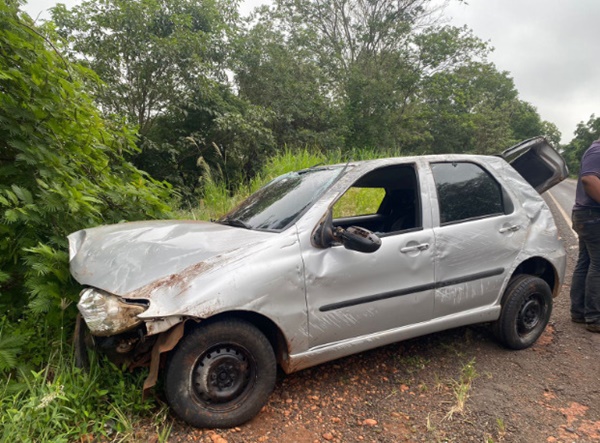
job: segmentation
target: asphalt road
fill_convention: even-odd
[[[571,211],[574,204],[575,198],[576,180],[572,179],[566,179],[542,195],[553,202],[557,207],[561,217],[563,218],[567,226],[571,227]],[[555,217],[559,215],[555,213]],[[575,236],[577,235],[573,232]]]

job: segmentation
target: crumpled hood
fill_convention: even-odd
[[[188,267],[230,252],[262,243],[276,234],[233,227],[208,222],[174,221],[153,221],[135,222],[103,226],[77,231],[68,236],[70,247],[70,269],[73,276],[80,284],[91,286],[122,296],[164,277],[181,272]]]

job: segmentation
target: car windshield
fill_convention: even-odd
[[[333,167],[313,168],[286,174],[278,177],[253,194],[233,210],[219,220],[220,223],[251,229],[274,231],[281,231],[297,220],[325,191],[331,185],[344,169],[343,165]]]

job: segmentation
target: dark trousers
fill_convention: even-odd
[[[574,230],[579,235],[579,257],[573,275],[570,295],[571,299],[571,317],[579,319],[585,319],[586,323],[600,323],[600,209],[574,210],[572,217]]]

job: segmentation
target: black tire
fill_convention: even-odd
[[[183,338],[173,352],[168,362],[165,383],[166,398],[174,414],[190,425],[201,428],[224,428],[237,426],[253,418],[266,403],[274,387],[276,378],[276,362],[272,346],[265,336],[250,323],[235,319],[229,319],[200,325]]]
[[[549,286],[543,279],[530,275],[519,275],[509,282],[503,298],[500,318],[493,325],[493,332],[497,339],[508,348],[517,350],[524,349],[534,344],[546,328],[552,312],[552,294]]]

